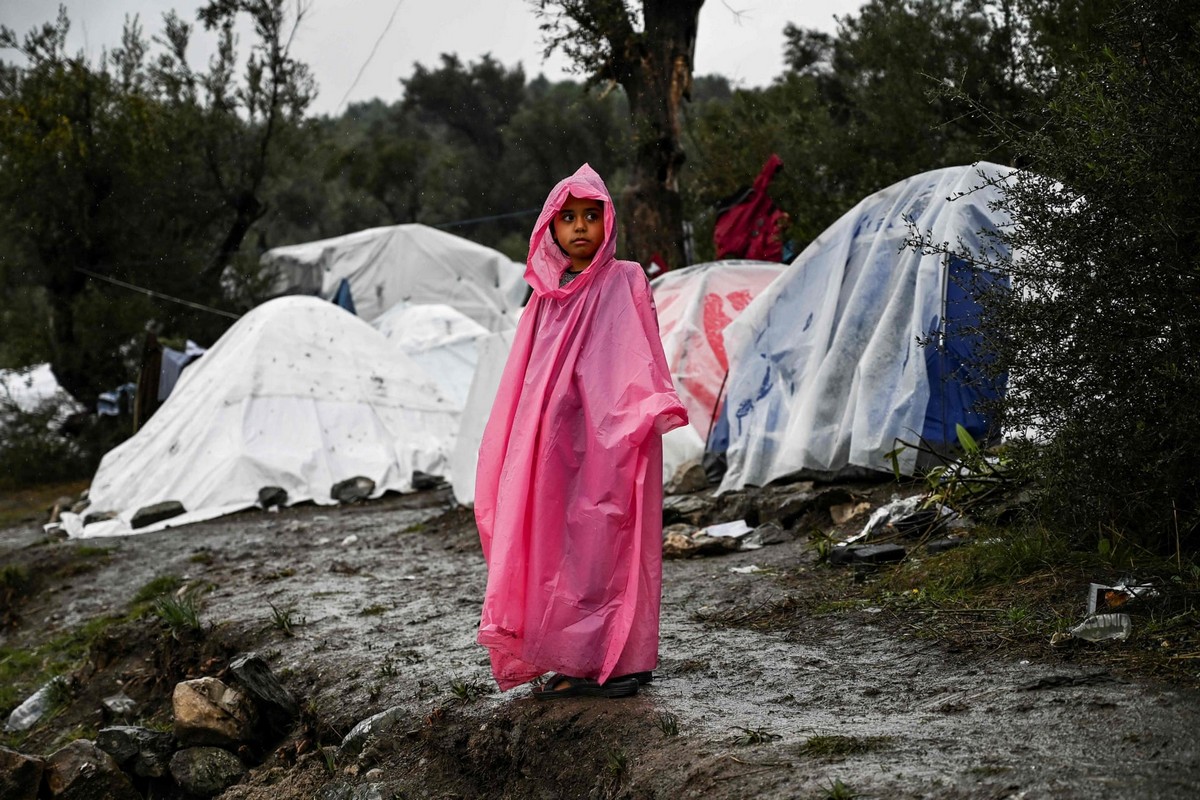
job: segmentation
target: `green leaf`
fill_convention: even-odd
[[[971,434],[960,424],[956,422],[956,432],[959,443],[965,453],[969,455],[977,455],[980,451],[979,445]]]

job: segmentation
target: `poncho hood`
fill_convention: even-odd
[[[559,182],[549,194],[532,232],[525,278],[538,296],[564,297],[575,292],[594,279],[595,275],[611,265],[615,258],[616,246],[615,213],[610,195],[602,179],[586,162],[572,175]],[[570,258],[559,248],[552,235],[552,222],[569,197],[597,200],[603,202],[604,239],[591,264],[580,276],[563,287],[559,287],[560,276],[571,264]]]

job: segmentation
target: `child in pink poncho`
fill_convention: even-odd
[[[634,694],[657,664],[661,586],[662,434],[687,422],[686,412],[674,390],[662,348],[650,287],[639,264],[615,260],[615,211],[602,179],[587,164],[552,189],[533,231],[525,276],[534,293],[522,315],[480,448],[474,507],[489,576],[477,641],[490,651],[493,675],[503,691],[550,672],[558,673],[533,692],[540,699],[586,695],[615,697]]]

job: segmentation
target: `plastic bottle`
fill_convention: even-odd
[[[1123,640],[1127,639],[1131,631],[1131,619],[1128,614],[1120,613],[1093,614],[1070,630],[1073,637],[1090,641]]]

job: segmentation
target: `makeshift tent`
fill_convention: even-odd
[[[667,273],[655,279],[652,285],[664,350],[677,392],[688,412],[689,425],[671,432],[664,437],[664,479],[669,480],[682,463],[701,458],[729,366],[723,339],[724,329],[783,271],[783,265],[774,262],[727,260],[695,265]]]
[[[479,340],[492,334],[486,328],[452,307],[442,304],[410,305],[401,303],[371,322],[392,344],[404,352],[432,378],[449,401],[460,411],[465,405],[479,357]]]
[[[1002,228],[1009,220],[991,207],[1000,195],[996,184],[1014,173],[1012,169],[983,162],[975,166],[947,168],[915,176],[868,197],[826,230],[725,331],[725,345],[732,365],[727,383],[728,467],[721,491],[762,484],[797,471],[837,472],[851,467],[891,471],[888,454],[902,440],[915,443],[920,439],[937,448],[954,444],[956,422],[980,438],[989,432],[989,422],[977,405],[1003,388],[981,385],[969,371],[967,352],[973,343],[959,335],[979,318],[974,289],[997,278],[964,262],[921,252],[904,244],[914,229],[965,254],[995,253],[1001,244],[983,232]],[[918,453],[909,447],[898,454],[901,471],[912,473]]]
[[[482,436],[495,399],[502,375],[515,334],[515,329],[492,334],[479,340],[477,368],[473,376],[463,413],[451,461],[450,471],[453,476],[452,486],[456,501],[466,506],[473,506],[477,462]]]
[[[360,476],[374,481],[373,495],[410,489],[413,470],[446,476],[459,415],[419,366],[365,322],[330,303],[306,296],[272,300],[243,316],[182,377],[168,400],[136,435],[105,455],[91,485],[89,513],[117,512],[118,518],[83,526],[78,517],[63,518],[70,535],[88,537],[144,532],[214,517],[256,505],[260,488],[279,487],[286,491],[288,504],[310,500],[322,504],[334,503],[331,490],[336,483]],[[134,531],[130,524],[137,510],[167,501],[181,502],[187,513]]]
[[[349,297],[343,297],[343,303],[351,302],[359,317],[370,322],[398,303],[447,303],[493,332],[514,327],[513,314],[525,296],[524,264],[514,262],[495,250],[419,223],[367,229],[335,238],[275,248],[262,255],[263,269],[273,276],[272,294],[309,294],[333,301],[344,280],[349,287]]]

